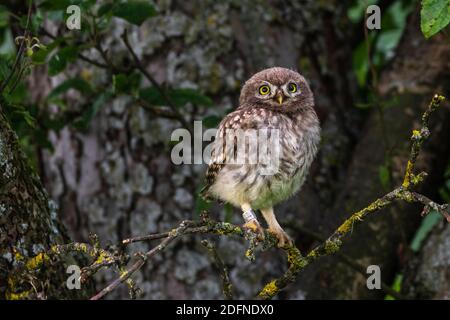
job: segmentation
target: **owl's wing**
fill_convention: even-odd
[[[244,130],[252,128],[255,124],[252,120],[252,113],[238,108],[237,110],[229,114],[221,121],[212,146],[211,157],[209,165],[206,172],[205,186],[201,189],[200,194],[205,200],[212,200],[213,198],[209,191],[210,187],[214,184],[218,175],[225,165],[227,161],[227,155],[235,155],[237,147],[235,143],[227,144],[226,134],[227,130],[235,130],[240,129]]]

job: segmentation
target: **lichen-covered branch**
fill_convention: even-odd
[[[186,229],[190,223],[189,221],[183,221],[177,228],[173,229],[163,241],[157,246],[146,253],[137,255],[138,259],[128,270],[123,269],[120,273],[120,277],[113,281],[113,282],[90,299],[92,300],[98,300],[100,299],[112,291],[122,283],[130,279],[130,277],[146,263],[146,261],[160,251],[161,251],[170,243],[182,234]]]
[[[270,299],[279,293],[282,289],[295,280],[299,272],[316,259],[322,256],[333,254],[340,249],[343,240],[357,224],[362,222],[365,217],[370,214],[379,211],[397,200],[420,203],[430,208],[430,201],[426,201],[425,197],[420,197],[418,193],[413,193],[408,190],[424,180],[425,173],[415,174],[414,170],[416,161],[422,146],[423,141],[429,137],[430,133],[428,127],[429,116],[438,108],[445,98],[436,94],[432,99],[428,107],[422,117],[422,126],[419,131],[414,129],[411,137],[412,145],[409,160],[408,160],[404,179],[402,185],[371,203],[364,208],[354,213],[337,228],[335,232],[322,243],[309,252],[306,256],[302,256],[297,248],[288,248],[287,252],[288,256],[289,267],[285,274],[279,278],[271,281],[258,293],[258,297],[265,299]],[[448,214],[444,213],[444,208],[448,208],[448,205],[432,205],[436,208],[448,219]]]
[[[428,107],[422,116],[422,127],[418,130],[413,130],[411,138],[412,143],[409,160],[408,161],[406,167],[404,178],[402,185],[405,189],[409,189],[411,185],[417,183],[416,179],[421,179],[420,175],[416,176],[414,172],[416,161],[422,146],[423,142],[429,137],[430,133],[428,126],[429,120],[430,115],[434,112],[445,99],[444,97],[436,94],[429,103]]]

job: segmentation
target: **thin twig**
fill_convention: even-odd
[[[102,63],[94,60],[88,57],[87,57],[81,53],[78,53],[78,57],[82,60],[97,67],[104,69],[108,69],[108,65]],[[43,27],[40,27],[40,31],[46,36],[53,40],[57,39],[56,38],[56,36],[52,34],[47,30]]]

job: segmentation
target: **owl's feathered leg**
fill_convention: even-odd
[[[240,206],[243,212],[243,214],[242,215],[245,221],[243,227],[249,229],[258,234],[258,235],[263,241],[264,237],[264,230],[261,226],[257,219],[255,214],[251,207],[249,203],[245,203]]]
[[[261,208],[261,212],[266,221],[268,225],[268,231],[276,235],[279,241],[278,244],[279,247],[283,247],[287,244],[292,245],[293,243],[292,239],[289,236],[282,228],[279,224],[275,217],[273,207],[262,209]]]

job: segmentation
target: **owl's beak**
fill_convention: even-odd
[[[278,92],[276,96],[277,102],[280,104],[278,105],[282,105],[283,101],[283,96],[282,92]]]

